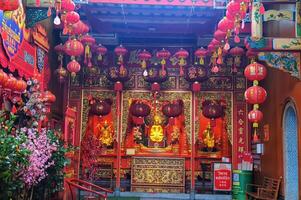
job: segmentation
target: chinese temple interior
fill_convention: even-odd
[[[279,199],[296,200],[301,199],[301,128],[300,124],[301,114],[301,1],[295,0],[71,0],[0,0],[0,192],[0,200],[81,200],[87,199],[124,200],[148,200],[197,199],[214,200]]]

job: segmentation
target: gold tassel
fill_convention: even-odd
[[[202,57],[200,57],[199,62],[200,65],[204,65],[204,58]]]

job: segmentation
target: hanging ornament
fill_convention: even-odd
[[[267,74],[267,70],[265,66],[256,62],[254,62],[250,64],[245,68],[244,73],[245,76],[248,80],[253,81],[253,86],[258,85],[258,81],[259,81],[263,80],[266,76]]]
[[[126,48],[125,48],[121,45],[117,47],[116,47],[114,51],[115,53],[118,57],[118,65],[120,65],[120,69],[119,67],[120,72],[118,73],[122,74],[125,73],[124,61],[124,57],[127,52],[128,52]]]
[[[236,72],[237,72],[237,67],[240,67],[241,63],[241,56],[244,55],[245,52],[243,48],[239,47],[235,47],[233,48],[228,52],[230,53],[232,57],[234,57],[233,67],[233,71]]]
[[[42,99],[46,107],[46,112],[48,113],[50,112],[50,108],[52,104],[56,101],[56,97],[53,93],[49,91],[45,91],[42,95]]]
[[[72,60],[68,63],[67,68],[70,73],[71,73],[71,77],[74,78],[75,78],[76,74],[77,73],[79,72],[81,67],[79,63],[74,59],[75,60]]]
[[[59,67],[59,68],[55,70],[55,74],[57,78],[60,83],[64,82],[67,77],[68,74],[65,68],[61,67]]]
[[[255,104],[255,109],[259,107],[258,103],[259,104],[261,104],[266,100],[267,94],[267,93],[265,89],[257,85],[250,87],[245,91],[245,100],[250,104]]]
[[[147,65],[146,67],[147,61],[151,58],[151,54],[147,51],[144,49],[143,51],[138,54],[139,61],[140,59],[141,61],[141,67],[142,69],[146,69]]]
[[[79,21],[80,19],[80,17],[78,13],[74,11],[69,11],[71,12],[67,12],[64,17],[65,22],[64,25],[63,33],[66,34],[71,34],[72,29],[72,25],[73,25]]]
[[[107,52],[107,48],[103,46],[100,44],[99,44],[96,49],[97,55],[98,53],[97,60],[98,61],[103,61],[103,57]]]
[[[246,55],[249,59],[249,62],[252,63],[256,61],[256,58],[258,53],[250,49],[248,49],[246,53]]]
[[[258,125],[259,123],[263,118],[263,114],[260,110],[254,109],[248,113],[248,120],[253,123],[253,128],[257,128],[260,126]]]
[[[222,32],[226,32],[226,36],[225,40],[226,40],[225,44],[225,48],[228,50],[230,47],[229,43],[228,41],[231,36],[231,33],[234,28],[234,21],[231,20],[226,17],[224,17],[218,24],[218,29],[222,31]]]
[[[218,29],[218,31],[217,29],[214,33],[214,39],[216,39],[216,40],[221,42],[225,42],[225,41],[227,34],[227,33],[222,31]]]
[[[186,59],[189,55],[189,52],[182,48],[180,50],[175,53],[175,55],[179,60],[180,72],[180,76],[183,76],[184,74],[184,72],[183,67],[187,64]]]
[[[92,57],[92,53],[91,48],[95,43],[96,41],[94,40],[96,39],[91,36],[87,34],[85,35],[81,38],[81,42],[85,45],[84,52],[84,64],[91,68],[92,67],[92,63],[91,61]]]
[[[167,50],[163,48],[163,49],[157,52],[156,57],[161,60],[161,67],[162,75],[164,76],[166,73],[166,63],[167,59],[171,56],[171,53]]]
[[[259,12],[262,16],[263,14],[264,16],[265,10],[263,3],[260,4]]]
[[[200,65],[204,65],[205,63],[205,58],[207,54],[207,50],[202,47],[198,49],[194,52],[194,55],[197,56],[195,57],[199,59],[199,63]]]

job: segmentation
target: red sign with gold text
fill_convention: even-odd
[[[231,191],[232,189],[232,171],[231,164],[229,163],[214,163],[214,190],[217,191]]]
[[[238,104],[237,107],[237,114],[236,112],[237,118],[237,141],[236,139],[237,145],[237,151],[238,163],[240,163],[240,161],[244,153],[244,152],[248,151],[247,141],[246,132],[246,108],[245,104]]]

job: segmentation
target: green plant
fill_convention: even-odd
[[[27,140],[27,136],[24,134],[18,134],[15,130],[13,126],[17,117],[9,113],[4,112],[0,112],[0,121],[1,125],[0,132],[0,191],[1,191],[0,195],[0,199],[10,199],[14,196],[24,187],[24,183],[20,177],[20,173],[23,168],[28,165],[28,157],[30,153],[27,149],[21,145]]]

